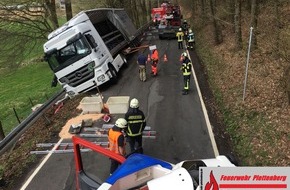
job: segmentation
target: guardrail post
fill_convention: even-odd
[[[20,125],[21,122],[18,116],[15,108],[13,108],[14,113]]]
[[[3,130],[2,123],[0,120],[0,141],[2,141],[5,137],[4,131]]]

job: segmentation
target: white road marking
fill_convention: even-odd
[[[219,152],[217,146],[212,129],[209,119],[207,111],[203,100],[202,96],[197,79],[193,66],[192,65],[192,74],[194,78],[195,83],[200,100],[201,104],[205,119],[207,127],[209,134],[213,149],[215,157],[219,155]],[[192,61],[188,50],[186,50],[190,60]],[[193,65],[193,63],[191,64]]]
[[[21,188],[20,190],[25,190],[30,183],[36,175],[47,161],[50,157],[52,154],[52,152],[50,152],[44,159],[41,163],[32,174]],[[62,141],[63,139],[61,138],[56,144],[53,148],[52,150],[56,150],[56,149]]]

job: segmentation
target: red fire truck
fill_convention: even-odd
[[[168,2],[163,2],[165,3],[162,3],[160,8],[153,8],[152,11],[156,9],[159,9],[163,11],[159,18],[158,22],[155,22],[158,28],[159,38],[162,39],[171,39],[176,38],[176,33],[181,26],[182,14],[181,16],[180,6],[176,5],[173,5]],[[155,18],[153,17],[153,22]]]
[[[166,13],[166,9],[163,7],[160,7],[156,8],[152,8],[151,13],[152,20],[155,25],[157,26],[164,17]]]

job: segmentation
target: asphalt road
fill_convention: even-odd
[[[137,52],[128,57],[128,67],[121,70],[117,84],[99,88],[106,101],[111,96],[130,96],[130,98],[137,98],[140,103],[140,108],[145,114],[147,121],[147,125],[151,126],[152,130],[156,130],[158,134],[156,139],[144,139],[144,153],[151,156],[173,163],[176,163],[183,160],[215,157],[214,149],[207,126],[198,91],[193,77],[191,78],[190,91],[189,95],[182,95],[183,83],[183,78],[180,69],[180,54],[184,51],[178,49],[176,40],[159,40],[158,37],[149,34],[143,42],[143,44],[156,45],[159,51],[160,61],[158,67],[158,76],[154,77],[150,75],[150,65],[147,65],[147,82],[140,82],[138,75],[138,66],[136,63]],[[72,152],[64,154],[52,154],[37,172],[33,171],[25,178],[28,180],[23,189],[30,190],[68,190],[75,189],[75,180],[74,161]],[[92,178],[97,177],[104,181],[109,173],[109,161],[108,159],[90,152],[83,154],[83,159],[85,170]],[[142,50],[147,57],[149,51],[148,48]],[[192,60],[196,60],[194,52],[190,52]],[[163,62],[164,54],[166,54],[168,61]],[[113,120],[119,116],[114,116]]]

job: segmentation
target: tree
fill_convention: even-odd
[[[257,48],[257,36],[256,38],[257,32],[258,18],[258,14],[259,0],[252,0],[251,3],[251,21],[250,21],[252,28],[253,26],[252,42],[252,48],[253,50]]]
[[[146,6],[146,0],[141,0],[140,6],[141,10],[140,14],[142,15],[142,24],[147,23],[147,19],[148,21],[147,17],[150,16],[148,13],[149,12],[147,7]],[[144,14],[144,9],[145,11],[146,14]]]
[[[277,50],[273,52],[278,52],[279,48],[280,36],[280,29],[281,23],[280,18],[281,20],[280,16],[281,17],[279,12],[280,2],[279,0],[275,0],[274,2],[274,6],[275,14],[276,22],[275,22],[276,24],[275,35],[274,50]]]
[[[71,19],[73,16],[71,2],[71,0],[65,0],[65,4],[66,16],[67,21]]]
[[[235,31],[235,36],[236,48],[239,50],[243,49],[242,48],[242,40],[241,23],[241,0],[236,0],[234,1],[235,3],[235,13],[234,17],[235,23],[234,21]]]
[[[2,52],[0,62],[1,66],[12,68],[16,68],[24,59],[28,57],[34,48],[42,49],[43,41],[47,38],[47,34],[57,27],[58,27],[58,23],[56,17],[55,7],[54,0],[49,1],[45,0],[44,3],[40,0],[39,1],[29,2],[22,4],[21,1],[14,2],[12,6],[9,1],[1,1],[0,4],[1,8],[0,15],[0,36],[1,44],[0,51]]]
[[[55,29],[59,27],[56,11],[56,9],[55,0],[45,0],[44,6],[46,7],[46,12],[45,10],[46,16],[46,17],[50,19],[51,23],[52,23],[53,29]]]
[[[210,6],[211,14],[213,22],[214,30],[215,39],[215,43],[218,44],[222,43],[223,39],[222,37],[221,30],[220,30],[218,22],[216,18],[215,8],[215,4],[214,0],[210,0]]]

